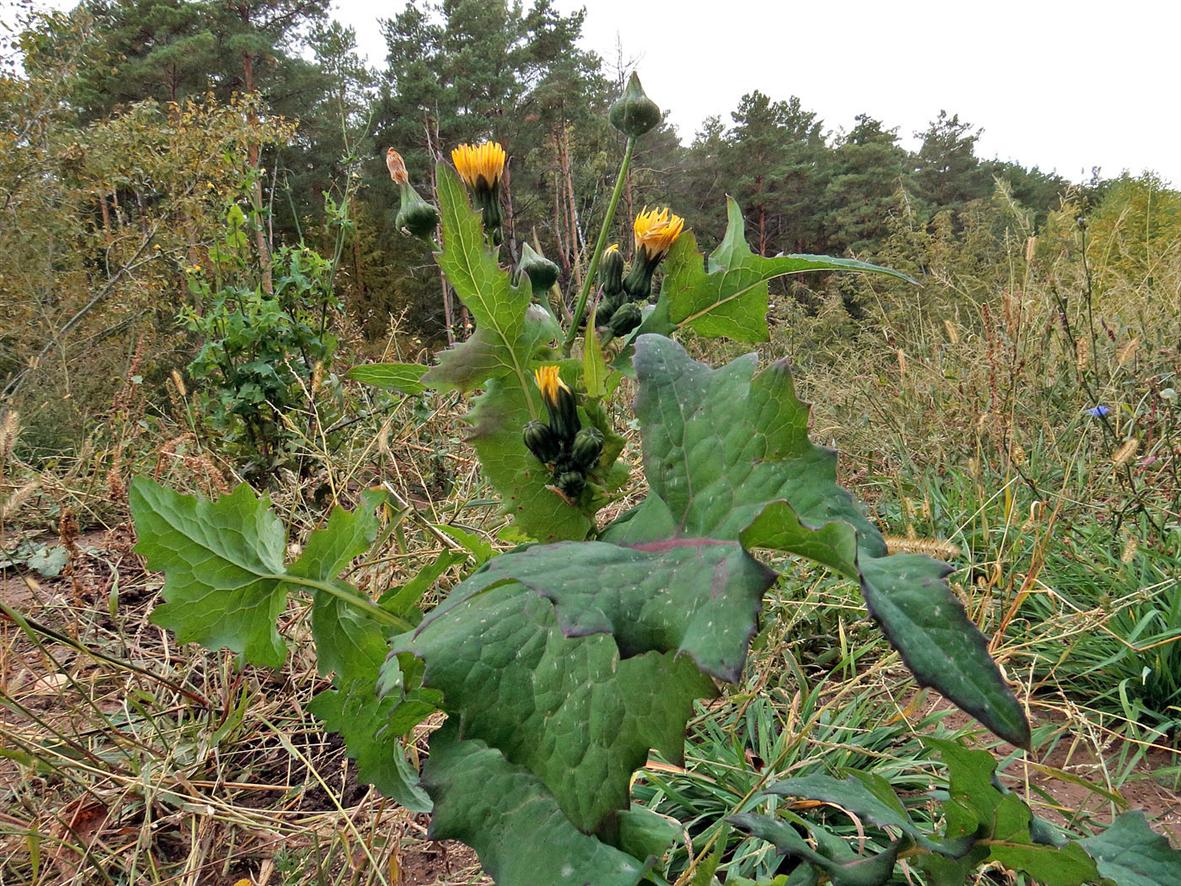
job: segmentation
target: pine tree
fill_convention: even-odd
[[[826,210],[824,220],[829,248],[838,252],[847,250],[857,253],[867,251],[887,234],[895,195],[902,183],[908,155],[898,144],[897,129],[884,129],[881,122],[865,114],[856,117],[856,126],[839,141],[832,155],[832,174],[825,190]]]

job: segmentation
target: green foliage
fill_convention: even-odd
[[[312,709],[343,736],[363,775],[412,808],[423,808],[422,788],[433,803],[432,837],[462,839],[476,848],[487,869],[504,885],[551,880],[636,884],[671,843],[673,831],[632,808],[632,777],[653,752],[679,764],[695,700],[717,696],[720,682],[740,682],[765,595],[777,574],[754,557],[756,550],[812,560],[858,581],[867,608],[914,675],[1012,744],[1029,748],[1030,726],[979,632],[945,581],[948,566],[915,554],[888,556],[886,541],[836,479],[836,454],[808,439],[809,410],[798,398],[784,360],[759,370],[753,354],[714,370],[653,329],[755,340],[767,337],[768,280],[808,270],[893,272],[860,262],[803,255],[762,258],[747,246],[741,209],[731,200],[726,237],[705,266],[690,235],[677,245],[660,298],[640,332],[619,343],[585,339],[581,359],[572,352],[634,150],[630,139],[582,290],[565,331],[548,308],[536,305],[528,278],[516,280],[500,262],[500,223],[474,210],[457,173],[440,161],[435,173],[443,238],[436,261],[475,322],[475,331],[422,376],[402,365],[373,365],[354,374],[410,392],[422,385],[477,394],[470,415],[473,447],[521,535],[540,540],[496,557],[485,540],[453,527],[431,526],[466,548],[479,567],[421,619],[414,610],[433,577],[451,564],[442,558],[401,589],[389,591],[376,604],[338,577],[376,538],[378,496],[365,496],[355,512],[337,511],[309,537],[298,560],[284,565],[285,534],[264,503],[242,490],[215,504],[174,495],[142,479],[131,492],[143,553],[167,574],[161,620],[185,637],[238,650],[247,661],[276,665],[285,651],[275,624],[289,587],[312,593],[312,630],[323,672],[333,674],[335,687],[313,700]],[[1027,805],[996,783],[992,755],[935,741],[950,771],[942,832],[926,833],[881,777],[867,775],[842,781],[815,774],[771,785],[759,799],[797,796],[834,805],[901,836],[862,856],[826,827],[793,814],[785,820],[744,811],[728,820],[800,862],[788,882],[828,880],[840,886],[885,884],[906,852],[937,882],[955,883],[984,862],[996,861],[1050,883],[1072,886],[1099,875],[1090,854],[1033,819]],[[642,441],[647,495],[640,504],[600,529],[593,518],[620,480],[611,469],[622,448],[606,401],[616,382],[608,365],[622,366],[634,352],[636,426]],[[436,710],[447,722],[432,734],[420,790],[401,753],[401,739]],[[848,144],[881,148],[897,160],[893,137],[865,119]],[[695,877],[703,883],[723,861],[723,839]],[[649,275],[681,230],[679,219],[667,242],[643,259]],[[583,471],[571,485],[564,458]],[[461,4],[452,16],[484,14]]]
[[[1104,831],[1079,842],[1095,861],[1101,876],[1121,886],[1149,886],[1162,883],[1177,882],[1181,875],[1181,852],[1172,849],[1167,839],[1150,829],[1142,812],[1135,811],[1122,814]]]
[[[638,407],[650,492],[645,503],[603,534],[605,541],[535,546],[491,559],[410,633],[393,642],[398,670],[415,672],[407,653],[423,662],[418,678],[455,725],[435,734],[423,782],[437,807],[463,811],[435,817],[434,834],[469,839],[499,869],[508,847],[497,839],[519,839],[508,823],[520,804],[559,810],[564,819],[537,865],[600,864],[602,849],[586,854],[588,833],[610,843],[629,802],[629,778],[654,747],[667,759],[678,760],[693,699],[714,694],[712,678],[737,681],[756,625],[759,600],[774,576],[742,549],[746,540],[839,565],[852,575],[872,562],[879,573],[862,572],[865,583],[891,599],[900,593],[881,574],[904,586],[917,558],[884,558],[880,538],[833,479],[833,455],[806,442],[807,417],[781,365],[754,376],[754,361],[744,359],[716,372],[696,362],[669,340],[648,335],[637,346]],[[284,573],[276,561],[248,571],[273,590],[296,575],[315,578],[313,589],[347,602],[357,595],[330,578],[371,536],[371,525],[338,514],[306,544],[304,555]],[[1014,702],[986,657],[963,668],[982,668],[980,717],[1020,739],[1020,727],[1005,719]],[[316,631],[317,643],[339,673],[370,668],[361,641],[340,628]],[[469,783],[473,754],[517,787],[517,792],[489,797],[485,808],[458,799]],[[345,739],[360,761],[372,760],[383,739],[382,725],[354,717]],[[160,507],[145,511],[145,490],[162,495],[152,484],[138,483],[135,501],[138,522],[148,527]],[[897,628],[909,643],[936,643],[929,627],[917,620]],[[318,706],[330,722],[341,723],[347,699],[338,695]],[[951,685],[952,698],[965,706],[978,703],[970,691]],[[252,627],[270,641],[275,623],[256,618]],[[794,528],[772,533],[771,511]],[[853,864],[849,876],[864,876],[867,869]],[[415,718],[430,711],[415,700]],[[185,528],[169,536],[178,548]],[[573,868],[592,878],[597,868]],[[940,675],[919,677],[943,686]],[[382,717],[397,718],[397,705]],[[179,568],[158,554],[160,564]]]
[[[225,647],[243,655],[246,661],[273,667],[281,665],[287,650],[275,627],[287,593],[282,577],[286,538],[284,528],[266,504],[245,485],[214,503],[179,495],[141,478],[131,488],[131,503],[140,538],[139,549],[151,568],[165,570],[164,602],[152,613],[155,622],[174,631],[183,642],[197,641],[211,648]]]
[[[250,264],[245,215],[236,204],[228,211],[225,238],[212,253],[214,264],[213,280],[199,268],[190,273],[189,288],[197,307],[184,307],[179,316],[185,328],[201,337],[203,344],[187,368],[189,376],[200,386],[204,416],[232,452],[244,460],[249,475],[266,476],[287,459],[293,436],[288,426],[294,414],[315,395],[329,369],[337,340],[328,327],[329,315],[343,307],[333,290],[331,263],[307,247],[284,247],[274,252],[271,265],[272,287],[269,292]]]
[[[551,474],[521,443],[521,432],[526,423],[545,414],[531,367],[548,353],[548,344],[561,335],[550,314],[532,304],[532,292],[527,279],[514,284],[487,245],[480,214],[473,210],[459,177],[449,166],[440,162],[437,172],[444,244],[438,260],[465,306],[471,311],[478,327],[472,337],[439,355],[439,364],[423,377],[426,383],[467,392],[483,386],[468,420],[475,426],[471,439],[491,483],[505,496],[504,507],[528,534],[539,539],[584,538],[591,526],[588,514],[548,489]]]
[[[993,860],[1010,870],[1023,872],[1045,886],[1077,886],[1102,879],[1118,886],[1171,882],[1181,870],[1181,852],[1169,848],[1167,840],[1148,829],[1141,813],[1127,813],[1102,833],[1084,840],[1050,839],[1053,830],[1035,818],[1025,803],[998,783],[994,756],[950,741],[927,739],[942,755],[948,770],[948,792],[940,798],[944,823],[942,833],[925,834],[913,821],[907,809],[882,780],[858,771],[841,781],[825,774],[790,779],[767,786],[766,795],[816,801],[898,835],[883,852],[854,857],[842,841],[835,841],[824,824],[788,812],[785,819],[756,814],[740,814],[729,819],[736,826],[773,844],[779,852],[799,861],[799,868],[823,871],[836,886],[882,886],[890,881],[900,853],[921,869],[933,884],[961,884],[979,866]]]

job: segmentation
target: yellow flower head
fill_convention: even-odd
[[[619,243],[613,243],[606,248],[604,255],[611,254],[619,252]]]
[[[485,142],[478,145],[461,144],[452,151],[452,160],[458,172],[467,185],[472,188],[484,187],[490,190],[497,184],[503,171],[506,160],[506,154],[502,146],[495,142]]]
[[[399,185],[408,184],[408,173],[403,158],[394,148],[390,147],[387,151],[386,160],[388,169],[392,180]]]
[[[535,372],[535,377],[544,400],[551,405],[557,405],[560,391],[570,393],[570,389],[561,379],[559,375],[559,366],[555,364],[539,367]]]
[[[648,210],[646,206],[643,211],[637,215],[634,221],[634,238],[637,252],[642,252],[647,259],[652,260],[663,256],[677,240],[683,230],[684,222],[683,218],[671,213],[669,208]]]

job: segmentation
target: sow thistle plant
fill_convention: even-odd
[[[778,576],[759,556],[803,556],[858,582],[870,613],[921,685],[934,688],[997,735],[1021,748],[1030,747],[1030,724],[976,629],[945,581],[949,566],[919,554],[889,554],[883,537],[836,479],[836,453],[808,441],[808,414],[783,360],[761,368],[752,354],[715,369],[693,359],[675,339],[693,335],[765,342],[770,279],[815,270],[899,274],[861,261],[808,255],[757,256],[747,245],[741,211],[730,199],[726,237],[707,258],[670,208],[645,209],[632,222],[635,251],[630,267],[610,240],[635,141],[660,121],[660,113],[633,76],[610,118],[626,137],[623,161],[587,271],[564,326],[551,308],[558,268],[533,248],[523,248],[515,268],[501,264],[499,186],[507,156],[499,144],[460,145],[436,170],[438,210],[419,196],[397,151],[386,160],[402,194],[398,226],[433,243],[438,222],[437,262],[476,323],[472,336],[437,355],[434,365],[382,364],[354,367],[352,377],[409,393],[426,390],[471,394],[470,442],[526,545],[488,559],[425,615],[419,600],[454,559],[444,559],[374,601],[340,577],[378,538],[383,493],[367,491],[354,511],[337,508],[289,563],[285,530],[265,500],[245,486],[214,502],[180,495],[140,477],[130,493],[141,553],[166,579],[154,620],[184,640],[235,651],[247,663],[277,668],[287,653],[276,623],[290,592],[308,593],[320,670],[334,681],[310,706],[343,739],[361,777],[409,809],[432,812],[431,834],[468,843],[498,884],[628,884],[666,882],[664,858],[679,833],[667,820],[629,802],[630,779],[654,751],[679,764],[693,703],[740,679],[764,597]],[[932,883],[961,883],[981,864],[1002,864],[1047,884],[1181,882],[1180,857],[1137,816],[1124,816],[1106,833],[1078,842],[1032,817],[1028,806],[996,783],[991,754],[934,742],[948,769],[950,788],[939,833],[922,832],[883,779],[865,773],[771,783],[729,820],[787,855],[776,883],[885,884],[904,857]],[[634,378],[647,496],[638,506],[605,525],[595,518],[628,478],[609,407],[624,374]],[[860,855],[814,820],[791,813],[778,797],[819,800],[881,830],[885,851]],[[407,760],[402,744],[417,724],[444,712],[420,774]]]

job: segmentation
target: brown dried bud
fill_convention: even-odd
[[[386,160],[392,181],[400,185],[408,184],[408,173],[403,158],[394,148],[390,147],[387,151]]]

